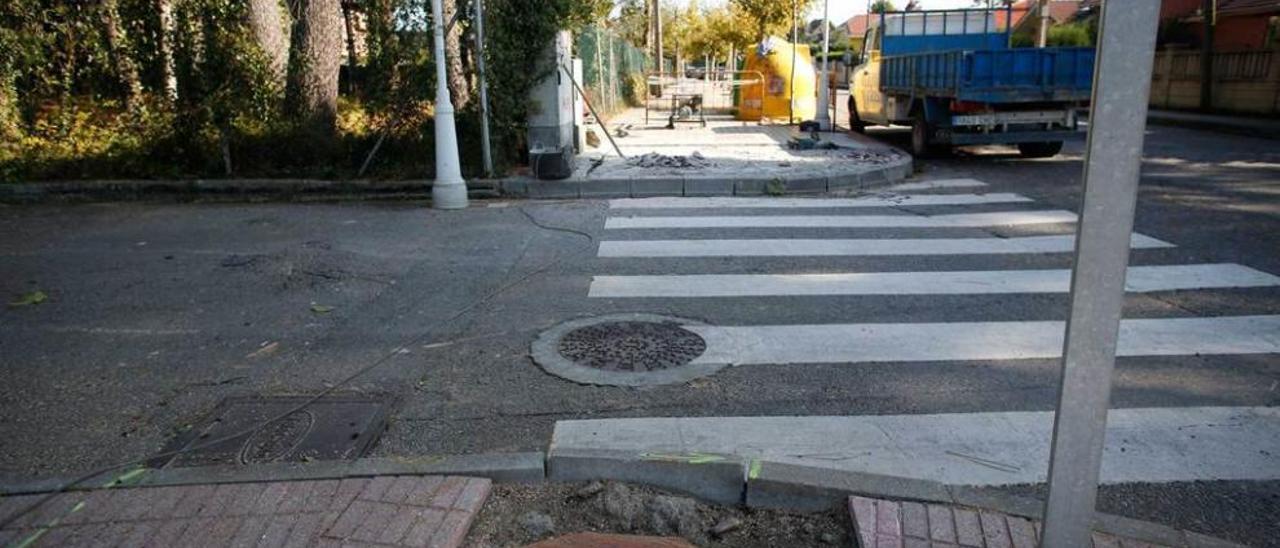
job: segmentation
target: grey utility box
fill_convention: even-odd
[[[572,40],[569,31],[560,31],[546,49],[537,71],[547,75],[530,89],[530,112],[528,120],[528,134],[530,164],[536,177],[542,179],[565,179],[573,173],[575,156],[574,143],[574,87],[564,67],[571,67]]]

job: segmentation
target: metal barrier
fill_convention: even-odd
[[[665,72],[650,71],[645,74],[646,92],[644,99],[646,125],[650,123],[651,113],[663,116],[670,128],[679,123],[696,123],[704,125],[709,117],[714,118],[731,116],[739,118],[737,99],[745,93],[751,93],[752,97],[742,97],[742,101],[763,102],[764,87],[764,75],[759,71],[742,71],[712,70],[701,74],[699,79]],[[761,122],[759,117],[745,121]]]

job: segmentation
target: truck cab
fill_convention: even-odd
[[[909,125],[912,129],[912,153],[923,156],[957,145],[1002,143],[1016,145],[1024,157],[1050,157],[1060,152],[1064,140],[1080,137],[1075,112],[1086,103],[1091,94],[1094,48],[1066,47],[1042,48],[1010,48],[1010,23],[1013,13],[1007,8],[894,12],[880,13],[879,22],[867,31],[861,62],[850,72],[849,121],[852,130],[861,132],[869,125]]]

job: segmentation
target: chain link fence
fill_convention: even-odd
[[[645,71],[651,69],[651,61],[643,51],[607,29],[599,26],[590,26],[578,33],[575,44],[575,55],[583,61],[583,88],[590,102],[602,116],[618,112],[626,108],[644,105],[645,89]]]

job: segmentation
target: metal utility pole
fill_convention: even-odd
[[[481,123],[481,141],[483,169],[487,177],[494,177],[494,170],[491,151],[489,120],[489,105],[487,95],[487,84],[485,62],[484,21],[483,8],[484,0],[476,0],[475,5],[474,19],[476,32],[477,54],[476,52],[479,88]]]
[[[818,81],[818,90],[817,95],[818,109],[815,120],[821,130],[827,131],[832,129],[828,106],[830,102],[829,93],[829,32],[830,24],[828,18],[829,0],[824,0],[823,32],[823,55],[821,69]]]
[[[1039,35],[1037,43],[1038,47],[1043,48],[1047,47],[1048,34],[1051,21],[1051,16],[1049,4],[1050,0],[1040,0],[1039,5],[1040,18],[1039,21]]]
[[[1201,9],[1203,20],[1203,34],[1201,46],[1200,86],[1200,108],[1205,111],[1212,109],[1213,73],[1213,60],[1216,19],[1216,0],[1203,0]]]
[[[1071,309],[1066,328],[1059,400],[1055,419],[1048,478],[1049,483],[1042,542],[1043,548],[1074,548],[1090,544],[1120,321],[1141,162],[1160,0],[1105,0],[1102,7],[1083,180],[1083,198],[1076,234],[1076,246],[1070,293]]]
[[[467,207],[468,199],[466,186],[461,174],[453,106],[451,100],[447,82],[446,63],[444,43],[444,22],[441,0],[432,0],[432,10],[434,33],[434,52],[437,76],[436,101],[434,115],[435,156],[436,176],[432,188],[432,207],[439,209],[461,209]]]
[[[789,96],[788,109],[789,113],[788,124],[795,124],[795,119],[794,111],[795,109],[795,76],[799,35],[799,29],[797,19],[797,8],[795,0],[791,0],[792,37],[791,50],[792,48],[791,63],[789,85]]]
[[[657,64],[657,71],[660,85],[664,73],[663,52],[663,36],[660,0],[651,0],[653,7],[655,42],[655,60]]]

